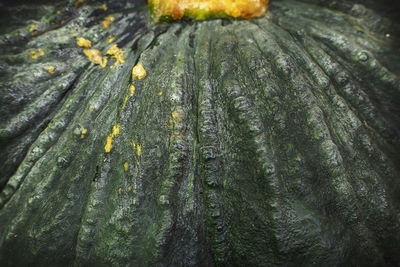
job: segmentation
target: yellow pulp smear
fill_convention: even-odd
[[[149,4],[151,8],[153,17],[157,20],[159,18],[165,16],[169,16],[173,19],[180,19],[187,16],[197,19],[204,19],[212,17],[221,17],[227,16],[237,18],[243,18],[247,19],[261,16],[267,10],[268,4],[268,0],[148,0]]]
[[[117,44],[115,44],[111,46],[106,53],[107,55],[111,55],[116,59],[115,66],[118,66],[120,64],[124,64],[125,62],[123,55],[124,55],[125,51],[121,50],[123,49],[118,48]]]
[[[90,48],[91,48],[91,41],[82,37],[78,37],[77,39],[76,37],[77,43],[77,45],[81,47]]]
[[[112,148],[113,138],[120,133],[120,125],[118,122],[118,124],[113,126],[113,131],[107,138],[106,144],[104,148],[106,153],[108,153],[110,152]]]
[[[55,72],[55,67],[54,66],[50,66],[46,68],[47,70],[50,74],[54,74]]]
[[[105,31],[106,30],[108,29],[110,24],[115,21],[115,18],[111,15],[107,17],[102,21],[102,27]]]
[[[133,67],[132,72],[132,79],[138,78],[139,79],[143,79],[146,75],[146,71],[143,66],[142,63],[138,63],[137,65]]]
[[[84,53],[88,58],[90,61],[96,64],[98,64],[102,67],[104,68],[107,64],[107,58],[102,56],[101,52],[99,50],[95,49],[84,49]]]

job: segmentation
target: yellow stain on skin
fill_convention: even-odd
[[[81,139],[84,139],[86,132],[87,134],[87,129],[82,127],[81,132],[81,137],[80,135]]]
[[[111,151],[112,147],[113,138],[120,133],[120,125],[118,122],[118,124],[113,126],[113,130],[112,132],[107,138],[106,144],[104,148],[106,153],[109,153]]]
[[[129,96],[133,96],[135,93],[135,88],[133,84],[131,86],[130,84],[129,90],[129,94],[125,97],[124,102],[122,108],[124,109],[126,105],[127,101],[129,97]]]
[[[372,130],[375,130],[368,124],[366,120],[364,120],[363,123],[365,126],[366,127],[370,130],[374,131]]]
[[[76,37],[77,43],[77,45],[81,47],[90,48],[91,48],[91,41],[82,37],[78,37],[77,39]]]
[[[179,114],[177,112],[173,112],[172,115],[172,116],[174,119],[178,119],[179,118]]]
[[[112,55],[116,60],[114,65],[117,66],[120,64],[124,64],[125,62],[123,55],[124,55],[125,51],[124,51],[120,48],[118,48],[117,44],[114,44],[107,50],[106,54],[108,55]]]
[[[132,141],[131,144],[134,150],[135,148],[136,150],[136,154],[139,156],[141,156],[142,148],[141,150],[141,145],[137,144],[136,143]]]
[[[55,71],[55,67],[54,66],[50,66],[45,69],[51,74],[54,74],[55,73],[54,69]]]
[[[123,165],[125,172],[128,170],[129,166],[128,162],[125,162]]]
[[[106,30],[108,29],[110,24],[115,21],[115,18],[111,15],[107,17],[102,21],[102,27],[105,31]]]
[[[154,7],[153,17],[158,18],[164,16],[170,16],[174,19],[181,19],[186,14],[196,19],[205,19],[211,15],[218,14],[233,17],[240,17],[248,19],[260,16],[267,10],[268,0],[199,0],[195,1],[191,0],[149,0],[148,3]]]
[[[133,67],[132,72],[132,79],[138,78],[139,79],[144,79],[142,78],[146,77],[146,71],[143,66],[142,63],[138,63],[137,65]]]
[[[108,135],[107,140],[105,147],[105,152],[108,153],[111,151],[113,139],[113,136],[109,136]]]
[[[118,125],[113,126],[113,134],[116,135],[120,133],[120,124],[116,124]]]
[[[130,85],[129,90],[130,92],[130,96],[133,96],[135,93],[135,89],[134,85]]]
[[[87,0],[76,0],[74,4],[75,7],[77,7],[82,3],[86,1]]]
[[[29,32],[32,32],[36,30],[37,25],[31,25],[29,28]]]
[[[38,59],[39,56],[44,56],[45,52],[44,54],[44,51],[39,48],[40,49],[33,50],[28,53],[31,55],[32,59],[36,59],[34,60]]]
[[[125,108],[127,101],[129,97],[129,95],[127,95],[124,100],[122,108],[123,110]]]
[[[84,49],[83,53],[87,56],[90,61],[96,64],[98,64],[102,67],[104,68],[107,64],[107,58],[102,56],[100,51],[96,49]]]
[[[108,36],[106,41],[108,42],[106,43],[113,43],[111,42],[115,41],[115,37],[113,35],[109,35],[111,36]]]

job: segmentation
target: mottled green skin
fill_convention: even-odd
[[[154,25],[144,5],[113,0],[106,12],[96,9],[98,3],[82,5],[79,9],[72,8],[73,1],[63,3],[60,17],[56,17],[56,7],[40,20],[40,29],[35,37],[28,30],[30,24],[0,37],[0,146],[0,266],[397,266],[400,262],[400,175],[400,91],[396,26],[389,18],[384,18],[370,7],[343,1],[315,4],[311,1],[273,1],[266,16],[251,21],[221,20]],[[89,63],[74,39],[79,35],[92,40],[93,46],[105,52],[110,45],[105,42],[110,32],[125,51],[125,64],[111,69]],[[147,71],[147,78],[134,81],[136,92],[122,107],[132,81],[131,70],[139,61]],[[120,123],[120,134],[115,136],[111,153],[103,152],[107,137],[116,123]],[[101,30],[100,21],[112,13],[116,19],[107,31]],[[31,59],[28,50],[42,48],[46,54],[35,61]],[[56,74],[50,74],[43,68],[50,65],[56,66]],[[138,155],[131,142],[141,144],[142,154]],[[88,129],[85,138],[80,137],[81,127]],[[127,172],[123,166],[126,161],[130,164]],[[65,25],[55,23],[65,19]]]

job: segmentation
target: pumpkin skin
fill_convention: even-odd
[[[399,206],[400,202],[399,169],[400,164],[399,55],[396,51],[396,24],[367,1],[363,4],[352,1],[273,1],[266,16],[253,20],[217,20],[156,25],[152,22],[144,1],[109,1],[106,10],[99,8],[99,3],[66,1],[51,8],[32,30],[31,20],[22,26],[17,23],[3,26],[0,41],[1,56],[0,133],[1,150],[0,167],[0,261],[2,266],[124,266],[398,266],[400,246]],[[124,51],[125,63],[111,68],[112,59],[105,68],[90,62],[76,42],[76,37],[85,37],[104,55],[111,45],[106,41],[111,33]],[[141,62],[148,75],[142,79],[132,79],[132,68]],[[110,152],[105,151],[107,140],[117,125],[120,133],[114,134]],[[102,20],[111,15],[116,17],[107,30],[102,29]],[[132,83],[135,88],[134,96],[129,96]],[[36,60],[29,51],[38,51]],[[54,65],[53,74],[46,69]]]

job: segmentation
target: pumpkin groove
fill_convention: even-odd
[[[0,31],[0,219],[0,262],[5,266],[123,266],[399,266],[400,156],[400,94],[397,35],[398,24],[369,1],[271,1],[267,15],[253,20],[233,20],[189,21],[167,24],[154,24],[143,1],[107,1],[107,11],[94,1],[83,2],[74,8],[74,1],[52,4],[46,0],[48,12],[33,25],[33,21],[14,22]],[[122,49],[125,62],[115,66],[115,59],[108,55],[108,65],[104,68],[90,62],[76,42],[79,36],[91,41],[91,49],[98,49],[104,57],[113,44]],[[132,67],[142,63],[147,75],[142,79],[132,78]],[[107,138],[118,124],[120,133],[112,135],[112,146],[105,152]],[[28,52],[41,48],[45,54],[34,60]],[[102,21],[109,16],[116,18],[103,30]],[[46,70],[48,66],[54,66],[54,74]],[[11,12],[26,4],[8,8]],[[36,6],[32,12],[43,15]]]

